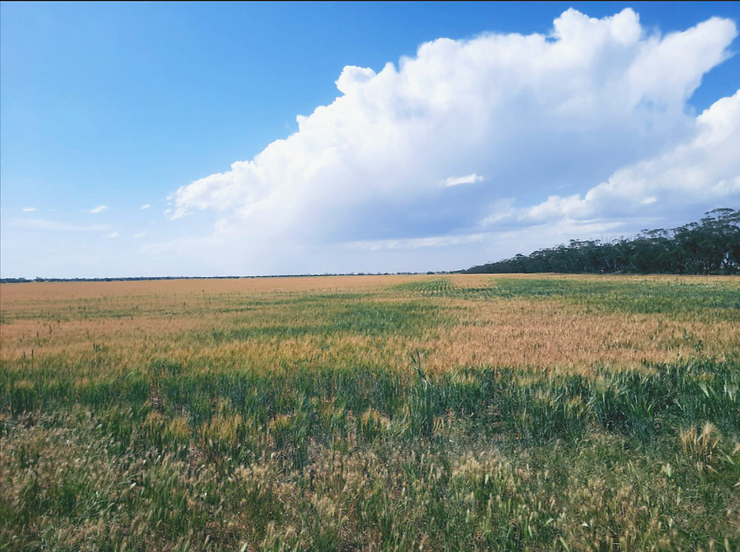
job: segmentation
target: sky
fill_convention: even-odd
[[[738,30],[740,3],[188,3],[2,3],[0,12],[0,277],[44,278],[415,272],[455,270],[579,239],[631,238],[644,228],[671,228],[700,218],[705,211],[719,207],[740,208],[740,64]]]

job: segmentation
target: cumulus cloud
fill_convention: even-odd
[[[691,138],[665,153],[620,169],[613,174],[604,182],[592,188],[582,196],[577,194],[566,197],[554,196],[520,214],[520,218],[542,221],[554,218],[567,218],[577,220],[608,216],[615,217],[634,216],[639,213],[656,214],[662,211],[684,210],[688,207],[710,208],[724,204],[737,205],[740,201],[740,101],[740,89],[734,96],[721,99],[697,117],[695,133]]]
[[[737,31],[731,20],[712,18],[684,31],[664,35],[644,29],[632,9],[598,20],[570,8],[555,20],[550,35],[487,34],[468,40],[439,39],[420,46],[415,56],[380,69],[346,66],[335,83],[340,94],[330,105],[317,107],[311,115],[297,117],[298,132],[272,143],[252,159],[233,163],[228,171],[208,176],[180,188],[168,198],[174,203],[170,218],[179,219],[197,211],[211,211],[216,219],[213,234],[152,246],[189,251],[222,249],[266,271],[304,270],[295,251],[322,250],[365,244],[373,251],[474,245],[480,232],[497,232],[497,225],[533,226],[559,218],[613,220],[639,205],[656,213],[671,201],[691,205],[701,197],[720,202],[736,195],[738,161],[727,152],[737,151],[736,97],[723,99],[697,118],[691,114],[686,103],[707,72],[727,58]]]
[[[107,205],[100,205],[98,206],[93,208],[89,210],[87,210],[88,213],[93,214],[97,214],[107,209]]]

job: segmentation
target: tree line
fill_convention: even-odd
[[[610,241],[590,240],[571,240],[569,244],[535,251],[529,255],[519,254],[512,258],[472,267],[462,273],[633,273],[692,274],[740,274],[740,210],[720,208],[709,211],[699,222],[694,222],[672,229],[643,230],[633,239],[624,238]]]

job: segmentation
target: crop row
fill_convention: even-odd
[[[282,369],[274,373],[258,373],[247,370],[235,373],[191,373],[181,364],[162,360],[153,362],[146,371],[127,373],[118,377],[79,380],[38,368],[31,377],[18,372],[2,372],[0,405],[15,416],[78,404],[98,414],[124,448],[142,422],[175,424],[179,429],[170,431],[162,425],[148,434],[159,443],[172,434],[183,444],[200,435],[219,434],[224,419],[233,420],[234,434],[225,441],[243,458],[261,454],[258,448],[246,446],[245,434],[264,434],[263,444],[270,441],[278,448],[299,449],[307,438],[327,441],[337,434],[355,433],[362,439],[375,439],[387,433],[409,439],[434,439],[447,418],[463,422],[469,431],[514,436],[519,439],[540,441],[558,438],[577,438],[591,427],[598,426],[646,440],[664,428],[701,420],[731,431],[740,427],[740,372],[732,362],[695,361],[681,364],[653,366],[649,371],[612,372],[604,370],[598,377],[521,375],[504,368],[462,371],[427,378],[420,365],[415,373],[365,368],[314,368]],[[297,453],[299,464],[306,455]]]

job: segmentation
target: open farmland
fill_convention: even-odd
[[[433,275],[4,284],[0,288],[0,550],[595,550],[740,550],[740,279],[735,277],[650,277]]]

